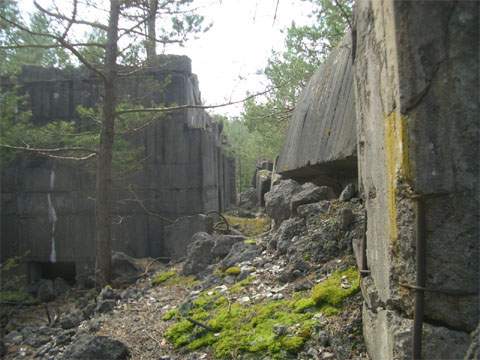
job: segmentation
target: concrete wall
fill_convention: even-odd
[[[278,173],[298,181],[313,181],[321,185],[329,184],[340,190],[346,179],[352,180],[357,178],[355,108],[353,85],[351,50],[351,37],[348,33],[338,47],[333,51],[308,82],[297,103],[290,122],[286,140],[280,154],[276,169]]]
[[[415,254],[415,224],[416,201],[411,195],[420,195],[425,203],[426,231],[426,287],[441,292],[426,292],[424,356],[429,359],[462,359],[468,345],[468,334],[477,326],[479,319],[479,191],[478,187],[479,165],[479,124],[478,120],[479,78],[479,6],[478,2],[458,1],[429,2],[425,1],[366,0],[357,2],[356,17],[355,82],[358,148],[360,182],[368,214],[367,247],[367,262],[372,275],[364,279],[362,286],[366,303],[364,311],[364,331],[371,359],[411,359],[411,321],[413,314],[413,291],[401,284],[414,284],[416,277]]]
[[[172,244],[165,244],[164,228],[170,223],[161,217],[173,220],[179,217],[228,208],[235,197],[234,161],[226,156],[222,148],[222,135],[218,127],[204,110],[188,109],[162,116],[143,130],[129,136],[129,140],[144,149],[143,161],[138,171],[123,174],[114,181],[113,248],[133,256],[169,257]],[[86,166],[41,158],[20,158],[2,172],[1,201],[1,259],[29,251],[28,260],[36,262],[76,262],[78,274],[93,264],[94,254],[94,174]],[[102,88],[86,71],[77,69],[65,71],[27,67],[18,79],[28,99],[28,103],[32,110],[34,123],[40,124],[59,119],[76,121],[79,127],[89,126],[79,120],[75,110],[78,105],[93,106],[98,103]],[[202,104],[197,79],[191,72],[190,60],[185,57],[168,56],[159,58],[162,64],[122,81],[119,87],[120,98],[148,106],[157,103]]]

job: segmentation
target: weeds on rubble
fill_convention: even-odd
[[[254,353],[268,353],[274,358],[280,359],[285,358],[288,353],[298,353],[310,336],[314,323],[312,319],[313,313],[296,313],[291,310],[291,302],[287,300],[276,301],[270,300],[247,307],[237,303],[230,303],[226,297],[216,292],[203,293],[194,302],[187,315],[191,319],[205,323],[212,331],[208,331],[202,328],[195,327],[193,323],[186,319],[182,319],[170,326],[166,333],[167,339],[176,347],[186,346],[190,351],[206,346],[212,346],[215,357],[220,358],[231,358],[233,353],[241,352]],[[282,328],[286,330],[278,333],[277,328]]]
[[[230,215],[224,215],[224,216],[232,227],[236,228],[246,236],[249,237],[254,237],[263,233],[267,232],[270,228],[271,220],[267,217],[246,218],[238,217]]]
[[[337,271],[325,280],[313,288],[311,298],[319,307],[324,307],[332,313],[332,309],[328,307],[339,308],[345,299],[357,293],[360,289],[360,281],[358,272],[353,266],[343,271]]]
[[[241,271],[240,267],[236,266],[234,266],[226,269],[224,273],[227,275],[235,276],[239,275]]]
[[[341,311],[344,300],[359,291],[359,276],[354,267],[335,272],[327,279],[313,288],[310,294],[296,293],[291,299],[277,300],[267,300],[248,306],[232,301],[230,297],[217,291],[202,291],[183,311],[174,309],[167,312],[162,319],[175,321],[166,331],[166,338],[176,347],[184,347],[192,351],[202,347],[210,346],[215,357],[221,359],[230,359],[241,353],[269,355],[272,359],[286,359],[299,352],[311,336],[315,323],[314,315],[319,312],[329,316],[337,314]],[[240,292],[256,278],[251,276],[229,287],[228,294],[232,295]],[[199,322],[206,327],[198,326],[193,322]]]
[[[14,290],[3,290],[1,291],[0,292],[0,304],[35,304],[39,302],[29,294],[24,291]]]
[[[177,275],[176,271],[174,270],[170,270],[168,271],[160,272],[153,277],[151,282],[153,287],[161,284],[168,280],[169,279]]]
[[[198,282],[194,276],[184,276],[178,275],[176,271],[173,268],[172,270],[164,271],[157,274],[152,278],[151,282],[152,286],[164,285],[167,286],[180,285],[185,288],[190,288],[195,286]]]
[[[236,283],[229,288],[229,293],[233,294],[237,294],[243,291],[246,286],[250,285],[255,279],[255,276],[252,275]]]

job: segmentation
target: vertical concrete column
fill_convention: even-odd
[[[458,1],[429,2],[424,1],[364,0],[357,2],[356,21],[355,81],[360,182],[368,212],[367,259],[371,273],[361,284],[365,298],[364,327],[368,349],[373,359],[411,359],[411,333],[414,303],[412,286],[417,276],[415,261],[415,201],[420,196],[425,204],[426,248],[426,277],[424,343],[424,357],[429,358],[463,358],[469,343],[469,334],[478,325],[479,259],[479,160],[479,6],[478,2]]]

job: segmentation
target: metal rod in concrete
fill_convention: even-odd
[[[422,360],[422,339],[424,311],[425,294],[424,291],[426,279],[426,261],[425,256],[426,252],[425,227],[425,211],[423,199],[418,196],[416,203],[416,267],[417,273],[416,278],[415,301],[413,332],[413,360]]]

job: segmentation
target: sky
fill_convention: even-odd
[[[165,52],[169,53],[189,56],[192,60],[193,72],[198,75],[203,100],[204,104],[209,105],[219,104],[244,98],[249,93],[254,93],[262,91],[268,86],[263,71],[271,54],[272,50],[281,50],[284,44],[285,35],[281,30],[286,29],[293,21],[298,25],[308,24],[312,21],[309,15],[312,11],[311,4],[307,1],[295,0],[279,0],[275,18],[275,11],[277,4],[277,0],[195,0],[193,4],[198,9],[198,13],[204,16],[206,24],[213,23],[212,28],[208,32],[201,34],[199,38],[187,42],[184,47],[168,47]],[[242,108],[240,104],[216,109],[211,112],[233,116],[240,115]],[[23,14],[27,14],[34,9],[32,0],[21,0],[20,5]],[[89,14],[105,24],[105,14],[99,10],[98,14]],[[57,0],[58,7],[63,9],[68,0]],[[47,5],[51,1],[39,1],[43,4]]]

